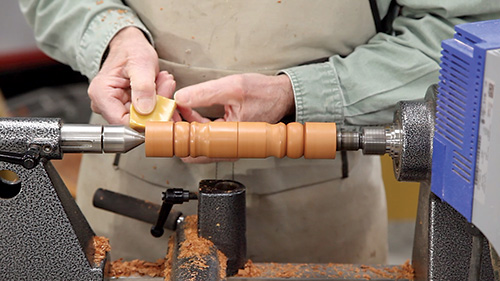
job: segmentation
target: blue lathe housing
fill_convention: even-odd
[[[442,48],[441,74],[437,99],[435,127],[433,146],[431,191],[454,208],[468,220],[478,227],[495,247],[500,249],[500,190],[499,186],[500,152],[497,144],[500,142],[500,128],[499,124],[500,102],[496,96],[500,95],[500,20],[488,21],[458,25],[453,39],[443,41]]]

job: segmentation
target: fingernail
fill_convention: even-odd
[[[178,91],[174,93],[174,100],[178,103],[184,105],[189,105],[190,101],[190,100],[189,96],[187,96],[180,91]]]
[[[135,104],[136,108],[137,111],[142,114],[150,114],[153,110],[155,105],[153,100],[148,98],[138,98]]]

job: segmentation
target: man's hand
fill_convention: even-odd
[[[210,120],[203,117],[191,108],[212,106],[216,104],[220,105],[224,105],[225,111],[224,118],[219,121],[260,121],[272,123],[276,123],[287,115],[294,113],[295,109],[294,97],[291,83],[287,75],[269,76],[260,74],[250,73],[227,76],[223,78],[202,83],[184,88],[176,92],[174,97],[178,106],[179,113],[188,121],[207,122]]]
[[[116,34],[109,44],[109,52],[98,75],[93,79],[89,87],[88,92],[91,102],[91,107],[93,111],[100,114],[111,124],[128,124],[130,103],[132,103],[137,111],[142,114],[149,114],[154,109],[156,101],[155,94],[170,97],[175,89],[175,82],[173,76],[165,71],[159,72],[158,57],[157,53],[141,31],[134,27],[127,27]]]

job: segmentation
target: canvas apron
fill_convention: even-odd
[[[168,186],[196,190],[201,179],[234,179],[247,186],[247,229],[248,257],[254,261],[380,263],[385,262],[387,251],[387,224],[385,196],[382,182],[379,157],[364,156],[357,152],[349,153],[349,178],[342,179],[340,159],[330,160],[278,159],[245,159],[234,162],[222,162],[210,164],[186,164],[176,158],[145,158],[143,146],[121,156],[118,165],[113,165],[115,155],[85,155],[80,173],[77,200],[97,234],[110,237],[112,247],[112,259],[123,258],[127,259],[138,258],[153,260],[164,256],[167,250],[166,235],[159,240],[149,235],[150,225],[93,208],[91,199],[95,189],[101,187],[159,203],[163,192]],[[242,1],[150,0],[152,1],[126,1],[139,15],[153,35],[160,60],[160,68],[173,74],[179,88],[204,81],[242,72],[255,72],[273,75],[277,70],[336,54],[347,55],[357,46],[366,42],[375,32],[368,1],[335,0],[315,1]],[[186,214],[196,214],[196,200],[176,207]],[[213,109],[200,109],[206,116],[219,114]],[[97,124],[104,121],[95,115],[92,121]]]

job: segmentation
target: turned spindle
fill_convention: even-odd
[[[292,158],[298,158],[303,156],[310,159],[335,159],[337,134],[335,123],[324,123],[308,122],[303,125],[299,123],[290,123],[286,125],[282,123],[270,124],[263,122],[213,122],[203,123],[173,122],[147,122],[145,133],[145,143],[146,157],[185,157],[189,156],[193,157],[202,156],[217,158],[266,158],[272,156],[279,158],[287,157]]]

